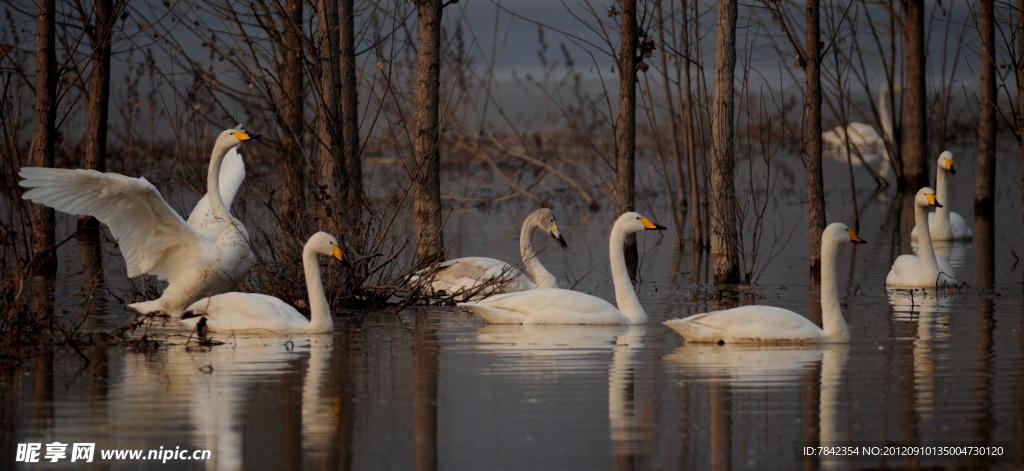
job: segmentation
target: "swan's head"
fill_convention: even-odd
[[[956,172],[953,166],[953,156],[951,152],[947,150],[942,152],[939,157],[937,163],[938,168],[943,169],[954,175]]]
[[[215,148],[227,150],[249,140],[259,139],[262,135],[248,133],[240,126],[232,129],[227,129],[220,134],[215,144]]]
[[[340,245],[335,237],[325,232],[316,232],[308,241],[305,246],[306,250],[311,250],[319,254],[333,257],[343,262],[345,261],[343,255]]]
[[[618,229],[627,234],[637,233],[646,230],[664,230],[667,228],[651,221],[645,217],[635,212],[627,212],[618,218],[614,226],[613,230]]]
[[[935,192],[936,191],[929,187],[924,187],[917,192],[915,199],[915,204],[922,207],[935,207],[939,208],[943,207],[937,199]]]
[[[839,222],[835,222],[828,225],[822,235],[822,242],[832,241],[837,244],[842,243],[865,243],[867,242],[860,238],[854,231],[844,224]]]
[[[531,213],[530,218],[535,226],[536,227],[549,233],[550,236],[563,248],[567,248],[567,244],[562,237],[558,228],[556,217],[550,209],[546,208],[541,208]]]

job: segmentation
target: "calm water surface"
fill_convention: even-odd
[[[157,348],[107,347],[29,349],[0,372],[0,468],[74,467],[66,459],[55,465],[13,463],[18,443],[97,443],[95,465],[118,468],[429,469],[845,469],[853,468],[1016,469],[1024,468],[1023,268],[1016,258],[1024,255],[1019,194],[1009,182],[1000,187],[1000,215],[990,236],[946,247],[965,286],[930,292],[884,290],[884,278],[895,255],[911,250],[907,214],[893,198],[872,199],[860,192],[859,233],[870,245],[841,249],[840,288],[853,339],[850,344],[818,347],[759,347],[688,345],[660,322],[689,314],[750,303],[770,304],[819,317],[817,287],[807,277],[805,221],[798,213],[799,195],[780,191],[770,202],[763,248],[778,238],[777,253],[752,287],[718,294],[707,281],[707,259],[676,248],[673,232],[640,234],[643,281],[636,286],[651,319],[646,326],[489,326],[465,311],[449,308],[393,310],[337,317],[333,336],[211,336],[224,345],[203,346],[179,332],[152,326],[136,333],[158,341]],[[592,215],[567,205],[556,209],[569,250],[543,242],[543,261],[565,286],[613,299],[607,263],[607,233],[614,215],[606,210]],[[454,210],[446,228],[453,256],[485,255],[516,261],[519,221],[532,208]],[[825,444],[865,446],[942,445],[1002,447],[1002,457],[799,459],[795,450]],[[210,449],[212,460],[156,462],[100,459],[99,449]],[[110,295],[89,326],[98,330],[124,324],[131,316]],[[830,219],[854,223],[847,191],[832,189],[827,200]],[[641,213],[670,226],[668,209],[641,199]],[[969,194],[951,205],[971,222]],[[67,258],[78,256],[73,243],[64,248]],[[72,276],[64,290],[73,291],[80,282]]]

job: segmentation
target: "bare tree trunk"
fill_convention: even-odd
[[[810,245],[809,249],[810,269],[812,276],[816,279],[820,278],[821,260],[821,237],[826,224],[826,219],[823,189],[822,154],[822,126],[821,122],[822,106],[821,71],[821,56],[819,0],[806,0],[806,54],[805,71],[807,82],[805,93],[805,104],[803,128],[804,150],[806,159],[809,236]]]
[[[996,105],[997,95],[995,69],[995,27],[994,0],[981,0],[979,4],[980,10],[981,59],[979,127],[978,170],[976,177],[976,189],[974,203],[974,215],[991,221],[994,217],[995,153],[997,124]]]
[[[343,144],[339,127],[341,122],[341,101],[342,83],[337,58],[340,54],[339,21],[338,0],[319,0],[316,4],[318,16],[317,43],[317,69],[319,82],[320,98],[317,109],[318,143],[321,170],[316,175],[326,180],[318,183],[318,193],[322,192],[324,201],[318,201],[325,227],[334,235],[340,236],[342,229],[340,209],[347,203],[347,178]]]
[[[46,167],[54,167],[54,158],[55,124],[57,103],[56,94],[57,82],[55,0],[38,0],[37,5],[36,42],[36,71],[35,120],[29,162],[31,166]],[[38,321],[47,312],[45,300],[50,294],[46,288],[50,284],[45,280],[54,278],[58,269],[55,254],[55,218],[53,209],[39,204],[33,204],[31,229],[33,305],[32,310]]]
[[[1017,20],[1016,31],[1018,41],[1016,62],[1017,84],[1017,110],[1018,144],[1020,160],[1021,184],[1024,189],[1024,100],[1020,99],[1024,94],[1024,0],[1017,0],[1016,7]],[[1024,216],[1024,192],[1023,190],[1021,195],[1022,209],[1022,216]]]
[[[93,48],[90,60],[92,68],[89,91],[87,97],[88,121],[86,133],[84,168],[94,169],[102,172],[106,170],[107,136],[109,109],[110,84],[111,40],[113,25],[113,0],[95,0],[95,10],[94,27],[89,35]],[[86,216],[79,218],[90,218]]]
[[[621,18],[619,64],[619,106],[616,148],[616,189],[615,193],[616,209],[619,214],[632,211],[634,207],[635,169],[636,99],[638,28],[636,16],[636,0],[622,0],[621,5]],[[631,278],[635,280],[638,257],[635,235],[627,237],[624,245],[626,265]]]
[[[733,140],[734,78],[736,59],[736,42],[737,0],[720,0],[717,17],[712,118],[712,137],[713,143],[711,169],[711,243],[715,283],[738,283],[740,279],[738,256],[738,238],[735,213],[737,203],[734,185],[734,144]]]
[[[905,194],[915,194],[920,188],[928,185],[927,102],[926,87],[924,16],[924,0],[901,0],[904,12],[904,22],[903,31],[906,56],[906,109],[905,113],[902,157],[904,162],[904,172],[898,186]]]
[[[298,222],[305,211],[304,183],[305,179],[305,161],[303,148],[304,124],[303,116],[304,82],[302,49],[303,5],[302,0],[286,0],[284,4],[285,11],[282,19],[284,23],[283,44],[280,51],[281,81],[278,110],[281,129],[281,152],[277,161],[277,175],[281,182],[281,221],[284,229],[282,235],[302,238],[303,234],[299,234]]]
[[[355,49],[354,0],[339,0],[340,34],[340,47],[341,53],[340,66],[342,86],[341,93],[342,123],[345,167],[348,178],[348,197],[346,203],[346,216],[352,241],[361,243],[363,239],[361,231],[364,202],[358,116],[358,88]]]
[[[414,185],[414,212],[416,224],[417,248],[416,256],[421,267],[440,260],[444,257],[440,194],[439,136],[440,43],[442,4],[441,0],[417,0],[419,35],[415,129],[415,168],[411,169]]]
[[[88,122],[86,131],[83,168],[92,169],[102,172],[106,171],[110,85],[111,42],[115,16],[113,0],[96,0],[93,18],[83,18],[83,23],[92,22],[94,27],[88,32],[92,47],[90,85],[87,98]],[[78,216],[79,230],[78,243],[83,269],[83,282],[93,282],[101,270],[102,261],[99,242],[100,225],[96,219],[90,216]],[[123,3],[118,4],[123,7]]]
[[[682,0],[680,10],[682,14],[681,29],[684,74],[683,85],[685,89],[685,101],[682,106],[683,132],[684,144],[687,156],[687,168],[689,179],[689,192],[691,204],[691,223],[695,250],[703,246],[703,235],[701,213],[703,207],[700,203],[699,180],[697,173],[693,115],[692,106],[693,99],[690,68],[689,18],[687,0]]]
[[[656,16],[657,34],[661,43],[660,60],[662,72],[662,79],[665,97],[665,103],[668,109],[668,115],[674,162],[674,168],[677,186],[676,200],[680,209],[687,207],[687,197],[683,166],[682,152],[680,148],[678,123],[669,81],[667,59],[668,53],[665,47],[666,39],[664,28],[664,19],[662,4],[664,0],[656,0]],[[683,234],[679,234],[680,239]]]
[[[677,211],[681,212],[687,209],[685,178],[683,172],[683,160],[680,148],[679,132],[668,73],[666,38],[664,24],[664,19],[662,4],[664,0],[657,0],[655,4],[656,24],[657,32],[661,50],[659,55],[664,98],[669,120],[669,127],[673,156],[676,190],[675,199],[671,206]],[[678,213],[673,215],[677,231],[677,239],[679,246],[683,247],[683,221]]]

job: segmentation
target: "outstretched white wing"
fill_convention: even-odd
[[[92,216],[108,226],[119,245],[127,265],[127,273],[130,278],[147,272],[165,280],[173,274],[182,272],[181,264],[194,263],[196,255],[203,250],[204,237],[191,229],[180,216],[166,202],[155,187],[144,178],[133,178],[114,173],[103,173],[93,170],[24,167],[18,173],[23,179],[19,184],[30,189],[22,198],[71,214]]]
[[[219,184],[222,198],[226,207],[230,209],[233,201],[245,177],[245,166],[242,158],[238,151],[238,146],[230,149],[224,158],[219,176]],[[210,236],[214,236],[219,223],[213,215],[209,204],[209,194],[206,194],[195,206],[188,218],[188,225],[194,230]]]

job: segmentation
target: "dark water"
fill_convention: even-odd
[[[948,247],[963,286],[937,292],[886,291],[883,280],[895,255],[911,250],[902,198],[870,198],[870,189],[859,190],[859,233],[869,245],[841,249],[840,288],[853,340],[847,345],[792,348],[688,345],[660,322],[693,313],[751,303],[770,304],[817,316],[817,288],[807,276],[805,219],[800,216],[800,192],[781,185],[769,198],[755,285],[722,294],[708,282],[708,258],[676,248],[674,232],[639,234],[642,253],[640,297],[651,319],[646,326],[489,326],[467,312],[449,308],[392,310],[336,319],[333,336],[212,336],[224,345],[203,346],[179,332],[154,327],[135,333],[160,341],[155,349],[122,345],[85,347],[80,354],[69,348],[34,347],[0,371],[0,468],[44,466],[13,462],[19,443],[96,443],[94,465],[131,468],[424,469],[744,469],[950,468],[1020,469],[1024,464],[1023,268],[1016,257],[1024,256],[1019,192],[1013,167],[999,178],[999,211],[990,236]],[[542,260],[564,285],[613,300],[607,258],[607,233],[615,215],[606,210],[593,214],[566,204],[555,207],[569,250],[543,242]],[[516,261],[519,220],[533,208],[513,204],[452,211],[446,230],[453,256],[486,255]],[[821,445],[879,446],[991,446],[1003,456],[799,458],[796,451]],[[211,449],[210,461],[102,460],[100,449]],[[828,218],[853,224],[854,214],[841,167],[829,166]],[[86,326],[97,331],[119,326],[131,318],[110,292],[99,291],[101,311]],[[664,225],[672,218],[657,196],[640,197],[641,212]],[[962,186],[951,205],[970,222],[971,185]],[[73,292],[81,281],[70,275],[58,291]],[[118,284],[118,264],[110,263],[107,283]],[[777,239],[777,253],[763,271],[770,244]],[[959,182],[973,182],[969,169],[956,174]],[[49,466],[78,467],[67,458]],[[72,242],[63,256],[78,257]]]

